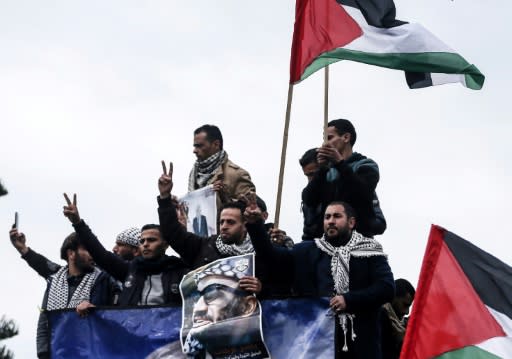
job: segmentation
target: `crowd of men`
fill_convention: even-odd
[[[86,316],[94,306],[114,305],[127,306],[150,305],[181,305],[180,282],[186,273],[218,259],[255,253],[255,276],[243,276],[236,285],[214,287],[220,294],[243,297],[252,304],[255,293],[259,298],[298,296],[330,297],[330,309],[336,317],[336,358],[398,358],[406,327],[406,316],[414,298],[414,287],[404,279],[395,280],[382,246],[374,237],[385,232],[386,224],[376,192],[379,175],[378,164],[352,149],[356,141],[356,131],[350,120],[338,119],[328,123],[326,142],[321,147],[307,150],[299,161],[308,182],[302,193],[303,232],[301,241],[291,239],[280,229],[266,222],[268,215],[266,204],[259,196],[248,172],[228,159],[219,127],[205,124],[194,131],[193,151],[197,158],[189,175],[188,190],[192,191],[211,185],[216,194],[218,209],[218,235],[208,236],[201,221],[194,223],[194,233],[187,231],[182,207],[173,194],[173,167],[162,161],[163,173],[158,180],[158,204],[159,224],[146,224],[140,229],[131,227],[117,235],[112,252],[105,248],[79,213],[76,194],[71,200],[65,193],[64,215],[71,223],[73,231],[63,242],[60,255],[67,265],[60,266],[27,246],[25,235],[13,226],[10,232],[11,242],[27,263],[47,281],[37,332],[37,353],[39,358],[49,358],[47,311],[74,307],[80,316]],[[198,319],[214,323],[222,319],[221,311],[209,308],[205,297],[194,311]],[[169,245],[180,257],[165,255]],[[207,290],[201,296],[213,296]]]

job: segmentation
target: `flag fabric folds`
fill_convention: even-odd
[[[512,268],[469,242],[438,226],[432,226],[423,262],[413,308],[408,325],[400,358],[415,359],[439,358],[446,359],[473,358],[481,359],[502,358],[512,358]]]
[[[164,358],[187,358],[181,351],[180,332],[182,320],[182,307],[139,307],[127,309],[112,308],[95,310],[85,318],[81,318],[73,311],[57,311],[49,312],[51,343],[51,359],[76,358],[100,358],[104,359],[123,358],[151,359]],[[292,298],[281,300],[265,300],[261,302],[264,340],[273,358],[287,359],[308,358],[334,358],[334,317],[329,314],[329,300],[325,298]],[[233,358],[227,351],[225,358]]]
[[[405,71],[407,84],[411,88],[420,88],[448,83],[459,82],[470,89],[482,89],[485,77],[478,69],[420,25],[397,20],[394,2],[390,0],[296,0],[296,14],[291,55],[290,74],[290,83],[294,84],[303,80],[316,71],[332,63],[342,60],[350,60],[383,67]]]

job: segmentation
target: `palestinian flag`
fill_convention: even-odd
[[[296,0],[296,15],[293,38],[290,72],[290,83],[294,84],[303,80],[316,71],[332,63],[342,60],[350,60],[383,67],[405,71],[407,82],[410,88],[419,88],[455,82],[459,82],[470,89],[482,89],[485,77],[479,70],[421,26],[397,20],[395,6],[392,0]]]
[[[438,226],[432,226],[429,240],[423,262],[413,308],[407,328],[401,355],[401,359],[423,359],[432,358],[451,359],[468,358],[479,359],[512,358],[512,268],[489,254],[454,234]]]

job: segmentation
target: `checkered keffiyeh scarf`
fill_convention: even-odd
[[[134,227],[126,229],[117,235],[116,240],[126,244],[134,247],[138,247],[140,243],[141,234],[141,230],[138,228]]]
[[[249,234],[247,233],[245,238],[243,242],[239,245],[235,244],[225,244],[222,240],[221,236],[218,236],[216,240],[216,246],[219,251],[222,255],[229,256],[236,256],[246,254],[254,253],[254,249],[251,242]]]
[[[380,243],[371,238],[366,238],[356,231],[352,231],[352,236],[348,243],[344,246],[335,247],[325,240],[325,235],[319,239],[315,239],[316,246],[322,251],[331,256],[331,272],[334,282],[334,288],[336,295],[342,295],[349,291],[349,277],[350,269],[349,265],[351,256],[358,257],[386,256]],[[339,321],[344,333],[345,343],[342,351],[348,351],[346,337],[348,329],[348,321],[352,321],[352,340],[356,339],[353,324],[354,315],[347,313],[339,313]]]
[[[187,335],[187,336],[183,345],[183,351],[187,356],[189,358],[198,358],[205,357],[204,353],[205,349],[204,345],[191,335],[190,331]]]
[[[212,177],[214,172],[223,162],[227,156],[227,153],[223,150],[219,151],[206,159],[201,161],[197,160],[194,165],[191,175],[189,179],[189,186],[188,190],[191,191],[195,190],[195,189],[204,187]]]
[[[55,274],[51,276],[51,282],[46,309],[48,310],[52,310],[68,308],[75,308],[82,302],[90,299],[91,290],[97,278],[101,272],[95,267],[93,272],[85,274],[68,303],[68,293],[69,287],[67,279],[68,277],[68,267],[66,266],[60,269]]]

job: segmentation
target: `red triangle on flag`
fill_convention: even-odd
[[[443,353],[471,345],[475,345],[493,337],[506,336],[504,331],[491,314],[478,295],[443,239],[445,230],[437,226],[432,226],[426,251],[422,266],[418,287],[413,308],[408,325],[400,358],[415,359],[423,359],[435,357]]]
[[[300,81],[302,75],[307,67],[321,54],[346,45],[362,35],[362,30],[355,20],[347,13],[343,7],[334,0],[296,0],[296,14],[291,55],[290,72],[290,83],[294,83]]]

